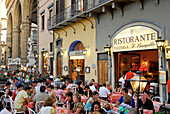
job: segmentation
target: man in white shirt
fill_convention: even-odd
[[[125,79],[125,75],[123,74],[119,80],[119,81],[121,84],[121,88],[124,88]]]
[[[90,83],[90,87],[89,85],[91,91],[93,92],[97,90],[96,89],[94,85],[95,84]]]
[[[110,94],[111,94],[109,90],[106,88],[106,84],[104,83],[102,87],[100,87],[99,92],[99,97],[104,100],[107,100],[107,96]]]

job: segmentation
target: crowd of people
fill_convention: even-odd
[[[85,110],[86,111],[90,114],[95,114],[114,113],[114,107],[119,107],[119,109],[117,113],[130,114],[135,114],[136,102],[135,104],[136,97],[131,88],[127,88],[128,82],[126,85],[126,80],[124,80],[124,75],[120,81],[121,83],[116,84],[116,88],[113,88],[109,82],[103,83],[103,85],[99,85],[94,79],[92,79],[88,82],[84,84],[82,81],[77,79],[76,77],[74,81],[70,79],[65,80],[64,82],[58,81],[57,85],[56,83],[55,83],[52,75],[48,76],[47,80],[38,82],[33,78],[35,77],[30,77],[29,75],[25,75],[25,80],[20,76],[15,76],[13,80],[11,80],[7,81],[5,86],[3,90],[6,98],[7,98],[11,97],[14,102],[15,109],[18,111],[23,111],[28,112],[27,107],[28,107],[41,114],[56,114],[57,112],[56,106],[57,107],[63,107],[68,110],[69,110],[69,113],[80,114],[85,114]],[[145,112],[148,111],[152,114],[154,113],[153,103],[152,102],[147,94],[148,93],[143,93],[139,102],[139,109]],[[109,95],[113,94],[111,93],[121,93],[122,95],[118,101],[114,104],[110,103]],[[36,103],[40,101],[43,101],[43,105],[41,109],[36,110]],[[84,96],[88,98],[86,102],[87,103],[82,102],[81,100],[81,96]],[[11,90],[11,83],[13,84],[12,86],[16,87],[16,90],[14,91]]]

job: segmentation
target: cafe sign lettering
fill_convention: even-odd
[[[142,26],[134,26],[136,27],[132,27],[125,29],[117,34],[116,36],[113,36],[113,52],[127,51],[138,50],[153,49],[157,49],[156,43],[155,41],[157,38],[157,32],[154,30],[150,28]]]

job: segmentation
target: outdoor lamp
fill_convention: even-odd
[[[61,51],[61,55],[64,55],[64,53],[65,52]]]
[[[164,47],[164,44],[165,40],[164,40],[159,37],[156,41],[156,43],[157,47],[161,50],[159,51],[162,51]]]
[[[85,49],[83,49],[83,54],[86,54],[87,52],[87,50]]]
[[[104,51],[106,52],[110,52],[111,47],[107,45],[104,47]]]
[[[144,78],[146,77],[140,76],[140,74],[138,74],[136,75],[130,79],[130,81],[132,88],[134,92],[138,92],[138,88],[139,90],[139,92],[143,92],[147,84],[147,80]],[[140,72],[139,70],[138,73]]]
[[[130,81],[133,91],[137,93],[137,114],[139,114],[139,96],[140,92],[143,92],[147,84],[147,80],[142,76],[140,75],[141,73],[141,71],[137,71],[137,74],[136,72],[137,76],[136,74],[135,76],[130,79]]]
[[[34,65],[34,68],[36,68],[36,65]]]

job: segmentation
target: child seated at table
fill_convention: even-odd
[[[46,98],[44,102],[44,105],[40,110],[39,114],[56,114],[56,112],[54,108],[55,108],[55,104],[54,106],[55,101],[52,96],[50,96]]]
[[[124,103],[121,103],[119,108],[118,113],[128,114],[129,110],[133,107],[131,105],[130,107],[131,101],[131,97],[128,95],[126,95],[126,97],[125,95],[123,99]]]
[[[112,109],[111,111],[111,105],[107,103],[104,108],[105,108],[107,114],[108,112],[109,114],[114,112],[113,111]]]

